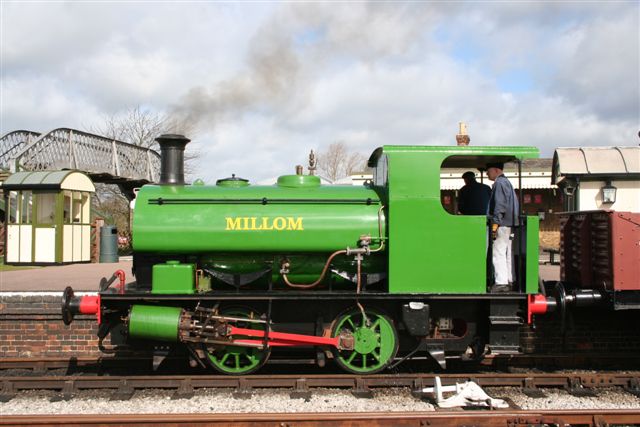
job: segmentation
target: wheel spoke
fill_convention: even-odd
[[[376,320],[370,327],[371,330],[375,330],[380,324],[380,322],[381,320],[379,316]]]
[[[270,348],[266,347],[261,349],[248,347],[230,345],[214,350],[204,347],[207,359],[216,370],[225,374],[245,374],[253,372],[265,363],[269,356],[270,352]],[[255,312],[239,308],[225,311],[221,314],[240,318],[244,317],[255,318]],[[247,322],[238,322],[238,325],[250,329],[264,330],[264,326],[258,324]]]
[[[355,331],[356,327],[351,317],[347,317],[346,320],[351,326],[353,331],[354,329]]]
[[[336,362],[347,371],[358,374],[369,374],[378,372],[386,367],[396,355],[398,347],[398,335],[393,323],[389,318],[375,311],[363,311],[355,307],[353,310],[344,314],[337,318],[331,335],[335,337],[349,329],[353,336],[354,346],[350,352],[337,352]]]

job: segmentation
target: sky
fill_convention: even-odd
[[[539,147],[542,157],[551,157],[556,146],[638,145],[640,125],[640,1],[514,1],[314,2],[106,1],[42,2],[1,0],[0,5],[0,134],[20,129],[43,132],[64,126],[87,131],[100,126],[109,117],[135,109],[174,117],[192,140],[187,149],[199,152],[192,175],[208,182],[234,174],[255,181],[293,172],[295,164],[305,164],[310,150],[323,151],[332,143],[342,142],[352,151],[368,155],[380,145],[454,145],[459,121],[466,122],[472,145],[523,145]]]

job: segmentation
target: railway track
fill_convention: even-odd
[[[482,411],[384,412],[330,413],[323,412],[311,413],[178,414],[58,415],[16,415],[0,417],[0,426],[172,426],[186,424],[192,426],[208,425],[243,426],[430,426],[434,425],[453,426],[499,426],[512,427],[538,425],[576,425],[589,426],[622,425],[640,425],[640,410],[520,410],[516,405],[515,409]],[[374,397],[376,390],[388,387],[400,387],[410,389],[417,398],[432,398],[422,388],[434,386],[436,374],[396,374],[361,376],[343,374],[325,375],[256,375],[241,377],[214,375],[190,375],[108,376],[92,375],[36,376],[34,371],[25,376],[1,376],[0,400],[8,402],[20,392],[27,390],[47,390],[53,393],[52,401],[70,400],[88,390],[110,390],[112,400],[126,400],[131,398],[137,390],[154,389],[170,390],[173,398],[186,399],[198,394],[199,389],[225,388],[233,390],[233,396],[238,399],[251,397],[255,389],[288,389],[291,397],[307,399],[316,388],[336,388],[348,390],[357,397]],[[578,396],[589,396],[604,388],[619,388],[640,397],[640,372],[582,373],[492,373],[438,374],[443,386],[473,380],[483,388],[502,387],[517,387],[526,395],[539,396],[546,388],[559,388]],[[41,360],[34,360],[38,366],[65,368],[64,359],[47,365]],[[89,358],[76,360],[77,367],[94,361]],[[5,362],[3,367],[16,366]]]
[[[579,425],[584,426],[633,425],[640,422],[640,412],[631,410],[601,410],[587,411],[583,410],[525,411],[510,411],[470,412],[449,411],[445,412],[425,412],[391,413],[369,412],[352,413],[242,414],[173,414],[151,415],[123,415],[7,416],[0,418],[0,426],[139,426],[173,426],[178,425],[201,426],[265,426],[296,427],[319,426],[420,426],[501,426],[508,427],[550,425]]]
[[[52,390],[61,392],[58,399],[68,400],[84,390],[113,390],[115,398],[120,400],[130,398],[136,390],[149,389],[166,389],[175,390],[174,398],[188,398],[194,395],[196,389],[222,388],[233,389],[236,397],[250,396],[253,389],[290,389],[293,396],[309,395],[314,388],[334,388],[349,389],[356,397],[372,397],[374,388],[399,387],[410,388],[415,395],[420,396],[424,387],[434,387],[436,377],[440,378],[442,385],[452,385],[469,381],[473,381],[482,387],[518,387],[526,394],[533,396],[541,394],[541,388],[562,388],[575,395],[593,395],[595,389],[616,387],[640,397],[640,372],[634,373],[534,373],[504,374],[500,373],[444,374],[391,374],[360,376],[347,374],[327,375],[257,375],[233,377],[220,375],[120,376],[16,376],[2,377],[2,389],[0,393],[0,401],[10,401],[19,391],[32,390]]]

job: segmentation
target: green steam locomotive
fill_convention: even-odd
[[[494,354],[519,353],[521,324],[530,322],[533,314],[553,311],[557,299],[539,294],[538,261],[538,217],[521,215],[514,242],[516,281],[512,292],[493,294],[487,291],[487,225],[485,216],[450,215],[442,206],[440,195],[440,168],[482,168],[489,162],[519,162],[539,156],[536,147],[478,147],[384,146],[374,151],[367,164],[374,170],[373,179],[361,187],[322,185],[318,176],[299,173],[281,176],[274,186],[257,186],[237,177],[218,180],[215,186],[184,183],[183,155],[188,139],[180,135],[163,135],[157,139],[163,153],[160,184],[143,186],[137,194],[133,216],[134,282],[115,287],[104,281],[98,294],[76,297],[69,287],[63,296],[63,317],[68,324],[76,314],[97,314],[100,342],[110,334],[112,345],[137,343],[186,348],[194,363],[206,364],[225,374],[246,374],[258,370],[272,355],[306,354],[321,367],[330,359],[350,373],[373,374],[413,357],[433,357],[443,368],[451,358],[480,358],[487,350]]]

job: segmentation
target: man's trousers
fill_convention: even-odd
[[[497,231],[497,237],[495,241],[493,241],[492,258],[496,285],[506,285],[513,282],[512,242],[511,237],[511,227],[500,226]]]

